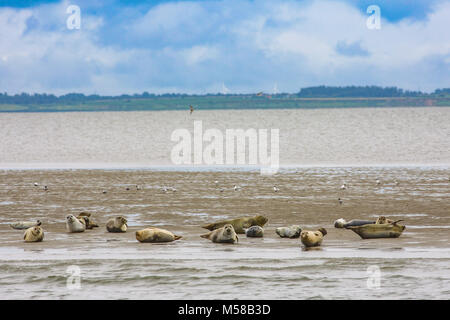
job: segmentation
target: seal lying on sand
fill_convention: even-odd
[[[238,242],[238,237],[235,231],[233,226],[231,224],[227,224],[222,227],[214,230],[206,234],[200,236],[203,238],[205,238],[210,240],[215,243],[231,243],[233,244]]]
[[[35,221],[37,222],[23,221],[12,223],[10,225],[11,228],[19,230],[23,230],[36,226],[41,226],[41,224],[42,224],[40,220]]]
[[[385,238],[397,238],[401,235],[405,228],[405,226],[397,223],[403,220],[394,221],[387,219],[384,217],[380,217],[377,219],[377,223],[358,226],[352,226],[348,228],[359,235],[362,239]]]
[[[38,242],[42,241],[44,237],[44,233],[43,229],[39,226],[35,226],[27,229],[24,234],[24,241],[27,242]]]
[[[74,233],[84,232],[86,229],[86,224],[84,220],[85,219],[79,219],[74,216],[74,215],[71,214],[66,217],[66,227],[69,232]]]
[[[327,233],[326,229],[322,228],[321,228],[316,231],[302,231],[300,235],[301,241],[305,246],[306,247],[311,247],[320,246],[322,242],[323,238]]]
[[[264,231],[262,227],[258,226],[253,226],[245,230],[245,233],[247,237],[263,237]]]
[[[158,228],[150,227],[142,230],[136,231],[136,238],[139,242],[148,243],[171,242],[175,240],[178,240],[182,238],[181,236],[178,236],[167,230]]]
[[[337,219],[334,223],[334,227],[337,228],[348,228],[352,226],[359,226],[367,224],[374,224],[375,222],[376,221],[364,220],[352,220],[348,222],[345,219],[341,218],[339,219]]]
[[[205,225],[201,227],[211,231],[222,227],[230,223],[233,227],[235,232],[239,234],[244,234],[246,229],[252,226],[258,226],[263,227],[268,220],[265,216],[256,216],[252,217],[246,217],[227,220]]]
[[[106,227],[107,231],[110,232],[117,233],[126,232],[128,226],[127,225],[127,219],[121,216],[111,219],[107,222]]]
[[[98,224],[94,223],[91,218],[91,214],[90,213],[82,212],[82,214],[81,212],[77,218],[85,221],[86,229],[92,229],[95,227],[99,227]]]
[[[298,238],[300,235],[302,230],[300,226],[296,225],[293,225],[289,227],[279,227],[275,230],[278,235],[283,238]]]

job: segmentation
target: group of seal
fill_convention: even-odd
[[[227,243],[234,244],[239,242],[238,234],[246,234],[247,237],[263,237],[264,233],[263,227],[267,223],[268,219],[260,215],[251,217],[244,217],[220,221],[201,226],[211,232],[199,236],[215,243]],[[381,215],[376,221],[364,220],[352,220],[348,222],[342,218],[335,221],[334,226],[337,228],[343,228],[352,230],[364,239],[371,238],[390,238],[399,236],[405,228],[397,223],[403,220],[392,221]],[[321,245],[324,237],[327,233],[326,229],[322,227],[315,231],[309,230],[304,230],[298,225],[294,225],[287,227],[279,227],[274,231],[282,238],[299,238],[305,247],[316,247]],[[153,227],[148,227],[135,232],[136,240],[143,243],[153,243],[170,242],[181,239],[182,237],[164,229]],[[66,227],[69,233],[78,233],[100,226],[92,221],[90,213],[83,212],[76,217],[72,214],[66,215]],[[24,236],[25,242],[39,242],[43,240],[44,236],[44,231],[41,226],[41,221],[27,222],[22,221],[10,224],[12,228],[21,230],[26,229]],[[121,215],[107,221],[106,226],[107,231],[113,233],[124,233],[128,231],[127,219]]]

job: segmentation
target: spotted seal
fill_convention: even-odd
[[[249,228],[252,226],[258,226],[263,227],[268,220],[266,217],[258,215],[253,217],[245,217],[227,220],[221,221],[205,225],[201,227],[212,231],[222,227],[230,223],[233,227],[235,232],[239,234],[245,234],[245,229]]]
[[[222,227],[214,230],[206,234],[201,235],[202,238],[205,238],[210,240],[215,243],[229,243],[233,244],[238,242],[238,237],[234,229],[233,225],[229,224],[227,224]]]
[[[66,227],[69,232],[74,233],[84,232],[86,229],[86,224],[84,220],[85,219],[79,219],[74,216],[74,215],[71,214],[66,217]]]
[[[181,239],[182,237],[174,234],[171,232],[167,230],[159,228],[150,227],[138,231],[137,230],[135,234],[138,241],[144,243],[151,243],[170,242]]]
[[[43,229],[39,226],[35,226],[27,229],[24,233],[24,241],[27,242],[40,242],[42,241],[44,237],[44,233]]]
[[[308,231],[306,230],[301,232],[300,237],[301,241],[305,247],[313,247],[320,246],[322,242],[323,238],[327,233],[326,229],[322,228],[320,228],[316,231]]]
[[[245,233],[247,237],[263,237],[264,231],[262,227],[258,226],[253,226],[245,230]]]
[[[25,221],[15,222],[10,224],[10,227],[14,229],[21,230],[25,230],[32,227],[37,226],[41,226],[41,224],[42,224],[40,220],[35,221],[37,222]]]
[[[296,225],[293,225],[289,227],[279,227],[275,230],[278,235],[283,238],[296,238],[300,237],[300,234],[302,230],[300,226]]]
[[[117,217],[109,220],[106,225],[106,228],[108,232],[117,233],[121,233],[126,232],[128,227],[127,224],[127,219],[121,216],[119,216]]]

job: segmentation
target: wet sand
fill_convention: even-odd
[[[329,298],[334,299],[375,298],[450,299],[450,167],[318,167],[310,168],[285,169],[275,176],[261,176],[258,171],[233,170],[213,171],[107,170],[0,170],[0,298],[38,298],[176,299],[261,299],[282,299]],[[200,225],[214,221],[258,214],[268,217],[263,239],[241,237],[238,245],[213,244],[199,236],[206,232]],[[338,218],[375,220],[380,214],[393,219],[403,219],[406,229],[400,238],[363,240],[350,230],[334,229],[333,222]],[[305,229],[326,228],[328,232],[321,247],[315,250],[303,250],[299,239],[281,239],[275,233],[275,227],[299,224]],[[148,226],[158,226],[183,236],[182,240],[167,244],[141,244],[136,241],[134,231]],[[22,241],[23,232],[8,227],[13,221],[41,219],[45,232],[44,242],[27,244]],[[100,227],[80,234],[69,234],[65,229],[65,215],[89,211]],[[116,215],[127,216],[130,230],[124,234],[106,233],[105,222]],[[81,267],[81,290],[71,290],[66,287],[69,265]],[[378,266],[381,271],[381,289],[367,288],[368,266]],[[176,192],[163,192],[164,186],[176,188]],[[344,181],[348,187],[347,191],[339,189]],[[243,188],[234,192],[234,184]],[[274,193],[274,184],[281,190]]]

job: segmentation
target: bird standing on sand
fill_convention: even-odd
[[[379,179],[377,179],[376,182],[377,185],[380,185],[381,183]]]
[[[44,189],[46,191],[48,191],[48,188],[45,184]]]
[[[190,114],[192,114],[194,110],[193,106],[192,105],[188,106],[190,107]]]
[[[343,203],[342,199],[340,198],[338,198],[339,204],[342,205]]]
[[[34,184],[35,187],[39,185],[36,181]]]
[[[346,183],[342,183],[344,184],[339,188],[342,190],[346,190],[347,188],[347,187]]]
[[[274,192],[278,192],[279,190],[280,189],[276,186],[273,187]]]
[[[234,191],[238,191],[238,190],[242,188],[236,185],[234,185]]]

